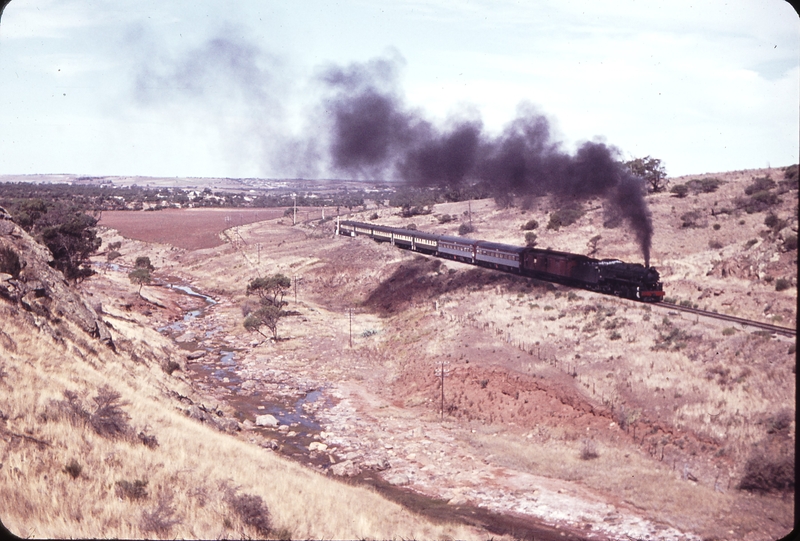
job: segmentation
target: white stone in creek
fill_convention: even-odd
[[[316,441],[314,441],[309,444],[309,450],[314,451],[324,451],[327,449],[327,445],[323,443]]]
[[[283,432],[287,432],[289,429],[288,425],[282,425],[278,427],[278,430]]]
[[[261,415],[256,417],[256,425],[259,426],[273,427],[277,427],[279,423],[277,419],[273,415],[269,414]]]

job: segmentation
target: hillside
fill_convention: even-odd
[[[0,220],[0,249],[11,249],[20,257],[20,276],[0,275],[0,519],[9,530],[20,537],[213,538],[390,538],[396,536],[424,538],[478,538],[476,529],[430,523],[367,489],[342,484],[276,455],[270,447],[232,436],[241,429],[232,409],[213,402],[194,390],[184,378],[169,376],[183,362],[174,344],[150,327],[146,316],[116,310],[115,306],[94,293],[90,284],[84,284],[81,297],[47,263],[50,254],[13,223]]]
[[[333,221],[312,220],[293,227],[279,218],[226,229],[222,246],[193,250],[179,248],[186,234],[177,227],[159,243],[141,241],[129,222],[126,238],[110,228],[103,232],[104,245],[121,241],[120,256],[109,264],[104,253],[94,258],[98,273],[79,286],[90,314],[106,323],[117,354],[65,317],[56,323],[8,299],[1,301],[4,384],[10,393],[1,404],[7,438],[0,478],[7,484],[25,477],[31,488],[5,507],[16,510],[2,520],[17,533],[60,536],[72,526],[87,535],[110,526],[118,536],[222,536],[259,535],[233,512],[238,495],[259,495],[271,512],[276,531],[295,537],[489,537],[494,535],[562,539],[777,539],[792,529],[796,353],[792,339],[737,325],[419,255],[361,238],[333,238]],[[671,301],[794,328],[797,297],[797,180],[784,182],[782,169],[671,178],[672,186],[687,185],[686,192],[648,195],[654,226],[651,260]],[[601,200],[588,201],[573,224],[547,229],[558,202],[539,197],[527,208],[500,208],[491,200],[438,204],[430,213],[403,219],[398,209],[373,204],[351,218],[453,235],[471,216],[475,238],[524,245],[523,224],[536,219],[537,246],[641,263],[639,248],[624,224],[611,228]],[[242,326],[248,281],[280,272],[293,280],[275,342]],[[96,434],[90,421],[69,421],[71,391],[90,415],[104,383],[120,393],[132,437],[111,439]],[[155,282],[138,293],[126,276],[139,255],[153,261]],[[65,502],[87,488],[95,495],[97,519],[77,515]],[[125,499],[123,488],[147,477],[147,498]],[[37,489],[55,478],[64,497],[44,501]],[[146,529],[152,518],[182,520],[165,530]],[[28,519],[36,504],[47,507],[57,519]],[[377,496],[377,492],[425,515],[430,523]],[[73,458],[83,466],[77,478],[63,472]],[[299,508],[313,509],[313,523],[301,522]],[[169,285],[191,286],[189,295]],[[155,436],[158,447],[141,445]]]

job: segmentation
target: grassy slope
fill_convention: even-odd
[[[260,536],[264,534],[243,523],[224,498],[231,490],[262,497],[271,514],[274,534],[303,538],[436,538],[446,535],[472,539],[475,533],[463,528],[433,525],[368,491],[333,481],[229,435],[217,432],[186,417],[169,396],[171,391],[189,395],[192,391],[160,370],[158,363],[133,361],[127,350],[115,354],[86,336],[66,319],[51,325],[5,301],[0,301],[0,389],[0,464],[0,506],[3,523],[16,535],[42,537],[186,537],[204,538]],[[93,412],[93,399],[104,384],[119,392],[133,435],[141,431],[157,438],[158,446],[151,449],[135,440],[103,438],[83,423],[72,423],[62,415],[65,390],[75,392],[86,411]],[[115,339],[125,349],[143,351],[169,346],[157,333],[130,323],[124,329],[117,319]],[[118,496],[117,481],[147,480],[145,499],[132,500]],[[64,469],[75,460],[81,471],[75,478]],[[160,530],[147,530],[148,525],[163,526]]]

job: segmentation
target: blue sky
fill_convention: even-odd
[[[515,115],[523,102],[547,117],[555,136],[568,151],[586,140],[602,140],[619,148],[624,158],[650,155],[662,159],[670,176],[796,164],[800,145],[800,20],[788,3],[779,0],[633,1],[392,1],[240,1],[236,2],[64,1],[11,0],[0,20],[0,174],[65,173],[92,175],[207,176],[245,177],[330,176],[324,162],[325,128],[320,123],[321,99],[320,74],[334,66],[346,67],[380,58],[394,65],[394,88],[406,109],[442,126],[456,118],[480,118],[487,133],[498,133]],[[205,54],[222,41],[236,53],[210,60]],[[316,166],[298,169],[298,156],[306,156]]]

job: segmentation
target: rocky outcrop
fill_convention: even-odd
[[[17,277],[6,273],[0,275],[0,296],[11,302],[17,303],[26,310],[36,314],[52,322],[63,318],[72,321],[88,334],[97,338],[110,347],[114,347],[111,335],[106,325],[93,308],[65,280],[60,272],[54,269],[48,263],[53,259],[49,250],[37,242],[26,232],[9,219],[0,219],[0,249],[11,249],[19,258],[20,267]]]

